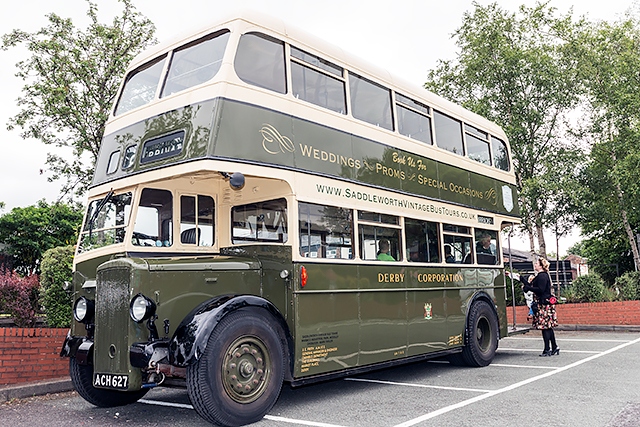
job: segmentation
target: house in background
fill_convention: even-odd
[[[572,254],[564,260],[548,259],[550,266],[549,271],[553,285],[557,287],[558,285],[562,288],[569,286],[574,279],[588,271],[585,260]],[[511,249],[511,255],[506,248],[503,254],[505,268],[513,267],[513,270],[523,274],[534,274],[533,263],[538,259],[539,255],[533,252]]]
[[[574,279],[581,276],[587,275],[589,272],[588,264],[587,263],[587,259],[581,257],[577,255],[569,255],[565,258],[570,261],[572,270],[575,271],[573,278]]]

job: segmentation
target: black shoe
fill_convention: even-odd
[[[544,351],[538,356],[543,357],[547,357],[552,355],[552,352],[548,350]]]
[[[559,355],[560,349],[557,347],[551,351],[549,355],[551,356],[555,355]]]

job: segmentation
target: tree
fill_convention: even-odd
[[[41,264],[40,285],[40,299],[47,317],[47,325],[50,327],[69,327],[72,317],[72,297],[71,293],[65,290],[65,282],[71,282],[73,277],[72,271],[74,251],[74,246],[68,246],[58,247],[47,250],[43,255]]]
[[[38,272],[43,253],[47,250],[55,247],[75,244],[82,218],[82,211],[78,208],[60,203],[49,205],[43,200],[36,205],[24,208],[13,208],[10,213],[0,216],[0,243],[7,244],[6,253],[13,257],[13,266],[21,274],[25,275]]]
[[[3,50],[22,44],[32,53],[30,58],[16,64],[18,71],[16,76],[27,82],[22,90],[22,96],[16,101],[22,110],[7,123],[8,129],[22,128],[21,137],[38,139],[45,144],[72,148],[74,158],[70,161],[56,154],[49,154],[46,162],[50,171],[49,181],[65,179],[61,194],[70,198],[83,194],[90,182],[104,131],[105,124],[127,65],[134,56],[154,41],[155,27],[151,22],[136,11],[130,0],[118,0],[125,6],[122,14],[114,19],[110,26],[98,23],[96,4],[88,0],[88,13],[91,23],[85,30],[77,29],[70,19],[64,19],[53,13],[48,15],[49,25],[34,33],[15,30],[1,38]]]
[[[510,139],[524,227],[530,237],[531,250],[535,251],[534,235],[538,237],[539,253],[547,254],[543,228],[556,224],[556,219],[549,215],[557,208],[557,202],[548,197],[558,180],[558,173],[568,181],[575,170],[564,168],[559,159],[573,155],[574,159],[578,157],[562,136],[563,118],[578,102],[578,89],[574,64],[565,52],[566,40],[579,24],[572,21],[571,16],[556,17],[555,9],[548,7],[548,3],[537,4],[534,8],[520,7],[518,14],[507,12],[494,3],[485,7],[474,3],[475,10],[464,14],[462,26],[454,33],[459,51],[457,58],[451,61],[440,61],[436,69],[430,71],[425,87],[501,125]]]
[[[591,143],[591,149],[587,164],[582,173],[582,188],[579,221],[584,232],[590,234],[592,242],[588,245],[594,252],[590,254],[592,261],[602,264],[612,264],[611,255],[618,257],[617,264],[626,265],[624,258],[631,257],[636,271],[640,270],[640,254],[636,240],[636,234],[640,225],[640,183],[637,178],[640,162],[640,82],[637,77],[640,64],[640,26],[638,20],[628,14],[625,19],[613,24],[603,22],[595,24],[586,29],[576,41],[573,49],[581,80],[586,88],[587,100],[584,131],[585,136]],[[598,246],[615,247],[615,252],[601,252]]]

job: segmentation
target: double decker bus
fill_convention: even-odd
[[[508,334],[500,230],[519,221],[515,182],[507,139],[500,127],[417,86],[405,83],[277,19],[252,13],[244,13],[141,53],[130,65],[105,130],[74,260],[74,320],[60,354],[70,358],[70,375],[77,392],[90,403],[103,407],[133,403],[157,386],[184,386],[197,413],[218,425],[240,425],[260,420],[274,406],[284,382],[295,386],[428,358],[447,357],[452,363],[486,367],[493,359],[500,339]]]

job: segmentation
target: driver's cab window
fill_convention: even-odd
[[[173,242],[173,228],[172,223],[173,203],[171,191],[147,188],[142,191],[136,217],[132,239],[132,244],[136,246],[144,246],[167,247],[172,246]]]
[[[214,201],[212,197],[203,195],[194,196],[186,195],[180,196],[180,242],[185,245],[208,246],[213,246],[214,238]]]

